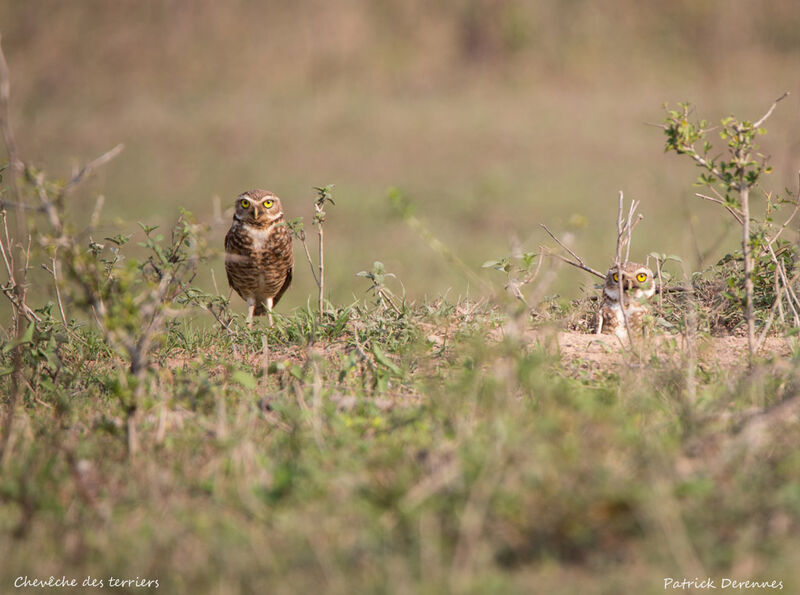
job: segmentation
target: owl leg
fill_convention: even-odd
[[[256,304],[255,303],[255,299],[249,297],[247,301],[248,306],[247,323],[248,327],[252,327],[253,321],[253,317],[255,309]]]
[[[595,334],[600,335],[602,332],[603,322],[603,318],[602,314],[599,310],[596,314],[596,329]]]
[[[274,298],[270,297],[266,299],[266,305],[268,321],[268,324],[271,328],[273,325],[273,318],[272,314],[273,304]]]

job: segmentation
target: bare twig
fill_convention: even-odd
[[[378,287],[377,290],[378,295],[389,303],[390,307],[394,310],[396,314],[402,316],[402,312],[397,305],[393,301],[391,296],[387,290],[381,287]]]
[[[744,284],[746,301],[745,316],[747,325],[748,341],[748,349],[751,361],[753,357],[755,348],[754,288],[752,276],[753,268],[753,264],[752,249],[750,243],[750,221],[749,198],[749,186],[740,186],[739,190],[742,209],[742,244],[744,264]]]
[[[625,260],[627,263],[630,259],[629,255],[630,251],[632,230],[632,223],[633,215],[637,205],[635,200],[631,202],[626,223],[626,236],[625,243],[626,253]]]
[[[783,297],[783,292],[789,287],[795,283],[800,279],[800,271],[798,271],[788,284],[780,286],[776,292],[776,298],[770,310],[767,322],[762,330],[756,345],[756,353],[760,350],[764,344],[765,340],[773,322],[775,310],[781,308],[781,304]],[[795,321],[795,325],[798,326],[797,317],[797,312],[794,310]],[[792,308],[794,311],[791,300],[787,300]],[[779,273],[776,270],[776,284]]]
[[[705,159],[699,155],[693,145],[686,145],[682,147],[682,151],[688,155],[699,165],[707,170],[717,178],[722,178],[722,172],[718,168],[714,167]]]
[[[634,228],[644,217],[640,214],[634,222],[634,215],[639,203],[633,199],[630,205],[627,217],[623,217],[624,197],[623,192],[620,190],[619,195],[617,225],[617,244],[615,260],[616,263],[625,262],[629,261],[632,233]],[[625,251],[625,260],[622,259],[622,254],[623,248]]]
[[[79,184],[95,170],[109,162],[121,153],[124,148],[124,144],[120,143],[105,153],[85,165],[79,171],[61,190],[58,194],[54,202],[60,204],[65,196],[76,186]]]
[[[796,326],[800,326],[800,316],[797,308],[800,308],[800,302],[792,286],[793,284],[787,280],[785,269],[783,262],[778,261],[777,256],[771,246],[767,245],[769,249],[770,256],[773,262],[776,266],[776,271],[786,290],[789,297],[787,301],[793,313]]]
[[[546,252],[542,251],[540,255],[554,256],[569,264],[592,274],[602,279],[605,279],[605,275],[585,264],[583,260],[569,248],[552,233],[546,225],[540,223],[540,225],[548,234],[553,240],[573,257],[575,261],[570,260],[554,252],[547,250]]]
[[[784,222],[774,236],[767,241],[770,245],[774,244],[786,228],[792,221],[800,209],[800,171],[798,171],[798,192],[795,198],[794,204],[794,208],[790,215]]]
[[[771,115],[779,102],[788,96],[791,92],[787,91],[780,96],[776,99],[766,113],[758,121],[753,124],[753,128],[759,128]]]
[[[733,216],[740,225],[744,224],[743,223],[742,213],[728,204],[724,201],[720,199],[713,197],[708,196],[700,193],[695,193],[695,196],[721,205]]]
[[[640,221],[642,221],[644,217],[642,214],[638,214],[635,221],[629,221],[627,231],[626,256],[626,261],[630,261],[630,249],[632,242],[632,233],[633,231]]]
[[[29,323],[32,322],[41,322],[41,318],[24,302],[20,302],[14,291],[14,287],[0,287],[0,291],[5,295],[12,305],[15,311]]]
[[[218,297],[220,294],[215,275],[214,269],[210,267],[210,273],[212,282],[215,292],[215,293]]]
[[[309,250],[306,240],[305,231],[301,229],[297,235],[298,239],[300,239],[302,245],[314,279],[316,285],[319,287],[319,281],[314,263]]]
[[[9,174],[9,184],[13,195],[17,203],[22,203],[17,183],[16,176],[23,170],[23,165],[17,156],[16,142],[10,120],[10,76],[8,67],[2,47],[2,35],[0,35],[0,129],[8,156],[10,169]]]
[[[37,194],[42,205],[42,210],[46,213],[49,222],[54,232],[58,235],[60,240],[63,235],[63,225],[54,204],[50,200],[44,187],[44,174],[41,172],[34,177],[34,183],[37,190]]]
[[[639,357],[641,356],[635,348],[627,311],[628,304],[626,304],[624,291],[622,283],[621,258],[623,247],[625,250],[625,262],[629,261],[632,238],[632,232],[636,225],[642,220],[643,216],[640,214],[636,220],[633,219],[639,204],[636,200],[632,200],[626,218],[623,217],[624,205],[624,195],[620,190],[618,198],[617,235],[617,243],[615,260],[615,264],[619,273],[617,281],[618,285],[618,292],[624,324],[631,351]]]
[[[775,285],[775,295],[777,296],[781,293],[780,275],[776,269],[774,277]],[[782,300],[778,300],[778,312],[781,323],[785,326],[785,314]],[[800,321],[795,320],[796,326]]]
[[[26,231],[26,224],[24,202],[17,183],[17,177],[24,167],[17,156],[16,144],[10,120],[10,74],[2,47],[0,35],[0,130],[9,160],[8,182],[16,208],[16,241],[21,243]],[[4,255],[4,261],[12,267],[8,269],[9,275],[9,291],[2,291],[12,301],[15,335],[19,340],[26,330],[22,317],[29,318],[32,313],[26,303],[27,286],[25,279],[27,268],[19,265],[13,255],[14,245],[9,237],[6,225],[5,233],[8,255]],[[20,390],[22,371],[22,343],[15,345],[12,355],[11,391],[5,402],[7,408],[3,420],[0,438],[0,464],[4,465],[8,458],[8,449],[13,427],[16,406]],[[3,218],[5,226],[5,213],[3,209]]]
[[[333,185],[321,187],[314,187],[317,192],[317,197],[314,204],[315,213],[313,223],[318,226],[318,275],[314,275],[318,286],[318,320],[321,321],[323,316],[324,296],[324,234],[323,225],[326,219],[326,213],[324,209],[326,202],[334,203],[331,192]]]
[[[549,229],[546,225],[540,224],[541,227],[547,232],[550,237],[574,258],[581,263],[583,262],[581,258],[576,254],[564,243],[555,236]]]
[[[623,221],[622,217],[624,196],[622,191],[619,191],[618,200],[617,234],[616,250],[615,257],[615,263],[619,264],[621,260],[623,229]]]
[[[323,313],[324,291],[324,234],[322,222],[320,220],[318,227],[318,290],[318,316],[321,321]]]
[[[13,282],[14,259],[13,254],[10,249],[10,238],[8,233],[7,216],[5,210],[0,210],[0,217],[2,217],[4,236],[4,240],[0,238],[0,250],[2,253],[3,260],[10,280]],[[8,254],[3,245],[9,245]]]
[[[594,269],[584,264],[577,262],[571,260],[555,252],[550,251],[548,248],[543,246],[541,254],[543,256],[552,256],[564,262],[594,275],[601,279],[605,279],[605,275]]]
[[[664,289],[663,284],[661,264],[661,260],[657,257],[656,260],[657,275],[659,283],[658,287],[659,301],[659,310],[661,311],[663,308],[663,293]]]
[[[105,202],[105,198],[102,194],[97,197],[94,209],[90,218],[89,226],[87,231],[91,232],[95,230],[99,224],[100,216],[102,210]]]

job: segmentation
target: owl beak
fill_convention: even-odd
[[[626,279],[623,282],[623,288],[626,292],[627,291],[633,288],[633,284],[630,280]]]
[[[258,206],[254,206],[254,218],[257,219],[259,218],[260,214]]]

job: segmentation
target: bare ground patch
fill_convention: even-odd
[[[599,335],[574,332],[560,332],[557,336],[558,346],[563,358],[567,359],[582,358],[603,365],[619,365],[630,357],[630,353],[620,340],[611,335]],[[713,363],[723,368],[737,368],[747,362],[747,337],[725,336],[723,337],[701,337],[697,339],[697,358],[704,363]],[[665,335],[641,341],[637,348],[644,354],[653,354],[657,356],[688,354],[689,347],[682,335]],[[758,355],[762,357],[789,357],[792,351],[790,339],[779,337],[769,337]]]
[[[571,331],[549,331],[536,329],[524,331],[525,342],[530,345],[538,344],[558,354],[565,365],[595,371],[604,370],[613,371],[621,366],[637,362],[670,361],[679,361],[689,356],[690,347],[683,335],[662,335],[637,341],[634,352],[614,335],[600,335]],[[747,337],[731,336],[699,336],[694,347],[699,365],[733,371],[747,365]],[[791,357],[794,339],[782,337],[768,337],[758,354],[761,358],[771,359]],[[503,336],[503,330],[499,330],[493,338],[500,340]]]

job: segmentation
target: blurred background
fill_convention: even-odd
[[[644,219],[634,235],[632,258],[641,260],[651,251],[679,254],[693,271],[699,253],[717,244],[728,214],[693,197],[698,171],[686,160],[663,152],[663,132],[647,124],[663,120],[663,104],[687,100],[698,105],[698,116],[714,121],[730,114],[755,121],[786,89],[792,92],[769,120],[761,145],[776,166],[768,189],[796,188],[800,154],[800,13],[794,0],[677,0],[669,2],[562,0],[459,0],[443,3],[408,0],[221,2],[205,0],[51,2],[44,0],[0,0],[0,30],[12,77],[12,110],[21,157],[59,178],[122,141],[127,149],[71,198],[74,214],[89,213],[99,192],[106,196],[105,232],[140,232],[136,222],[169,227],[183,206],[203,222],[214,223],[214,197],[227,209],[244,189],[267,188],[281,196],[289,218],[303,217],[310,228],[315,186],[335,184],[336,206],[327,209],[326,260],[330,298],[341,303],[363,293],[368,283],[354,274],[379,260],[402,280],[410,297],[480,294],[482,289],[451,268],[395,214],[386,197],[389,187],[399,187],[416,205],[416,215],[477,274],[502,285],[502,274],[480,268],[484,261],[508,254],[515,240],[531,251],[549,240],[537,226],[546,222],[556,234],[574,234],[574,248],[593,267],[604,270],[614,257],[617,192],[640,201]],[[288,307],[305,303],[314,286],[300,247],[296,246],[296,286],[286,297]],[[564,270],[552,292],[575,298],[594,281],[580,271]],[[221,247],[230,214],[212,227],[211,243]],[[710,257],[719,257],[737,241],[733,229]],[[213,263],[221,291],[227,292],[221,256]],[[211,287],[210,274],[198,282]]]

